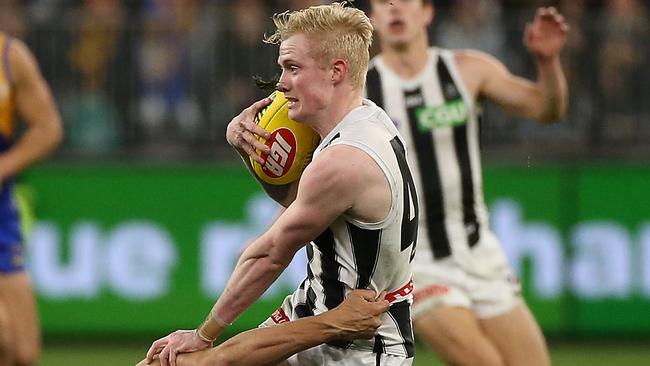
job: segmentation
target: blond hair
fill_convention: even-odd
[[[296,34],[304,34],[311,41],[319,42],[318,47],[312,47],[311,56],[323,66],[338,58],[343,59],[347,62],[350,74],[350,80],[355,89],[361,89],[365,83],[365,77],[369,60],[369,48],[372,41],[373,28],[368,18],[363,11],[346,6],[346,2],[316,6],[296,11],[288,11],[274,15],[273,20],[277,29],[275,33],[269,36],[265,36],[265,43],[278,44]]]

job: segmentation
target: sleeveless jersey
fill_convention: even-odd
[[[379,329],[379,335],[370,340],[357,340],[352,343],[338,342],[330,345],[409,357],[414,355],[414,347],[410,311],[412,301],[411,262],[414,255],[417,232],[418,203],[414,185],[407,161],[403,140],[384,111],[368,100],[364,100],[364,105],[353,110],[321,141],[314,154],[316,160],[322,151],[336,145],[349,145],[362,150],[371,156],[384,173],[390,185],[392,200],[389,213],[383,221],[372,223],[362,222],[351,217],[341,216],[313,242],[307,245],[308,267],[308,277],[293,295],[294,310],[299,318],[321,313],[338,306],[352,289],[367,288],[380,292],[384,290],[390,293],[387,297],[392,304],[383,324]]]
[[[457,260],[470,261],[470,249],[477,244],[488,226],[487,210],[483,198],[479,138],[480,109],[474,102],[461,79],[451,51],[433,47],[428,50],[428,62],[424,70],[412,80],[403,80],[386,66],[380,55],[372,59],[367,76],[366,91],[367,96],[385,110],[401,133],[409,150],[409,161],[422,205],[420,211],[418,262],[442,259],[452,256]]]
[[[15,245],[21,242],[19,216],[13,197],[13,177],[4,177],[0,187],[0,258],[0,271],[13,267],[22,266],[22,263],[14,263],[23,259],[16,253]],[[0,32],[0,154],[4,153],[11,148],[13,141],[13,136],[15,124],[14,107],[14,96],[9,59],[9,47],[11,43],[11,38]]]

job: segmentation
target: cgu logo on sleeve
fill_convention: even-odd
[[[468,110],[467,106],[462,99],[459,98],[438,106],[428,107],[422,107],[417,110],[416,115],[417,115],[418,129],[422,132],[429,132],[435,128],[453,127],[465,124],[468,117]]]
[[[295,157],[296,149],[296,139],[292,131],[287,128],[279,128],[272,132],[271,137],[266,141],[266,145],[270,147],[270,153],[262,153],[261,156],[265,161],[262,169],[269,177],[278,178],[286,174],[292,165]]]

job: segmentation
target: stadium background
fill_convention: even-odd
[[[44,333],[43,365],[110,365],[135,363],[153,339],[179,328],[190,328],[198,324],[225,283],[242,245],[263,229],[276,211],[224,142],[225,127],[231,117],[261,95],[251,80],[252,75],[270,78],[276,71],[276,49],[259,42],[273,12],[300,7],[315,1],[207,1],[193,0],[93,1],[5,0],[0,1],[0,28],[25,40],[34,52],[59,104],[66,127],[66,140],[54,157],[22,174],[21,198],[32,211],[28,252]],[[439,0],[432,35],[434,43],[445,47],[482,49],[500,58],[514,72],[534,79],[534,66],[521,44],[522,30],[538,5],[556,4],[573,28],[562,57],[571,91],[569,112],[564,122],[548,127],[506,116],[488,105],[482,129],[482,145],[485,161],[485,191],[494,227],[524,283],[524,294],[548,336],[555,365],[650,365],[650,195],[646,194],[650,181],[650,105],[646,103],[650,90],[650,6],[643,0],[571,0],[557,1]],[[268,315],[305,272],[300,256],[276,285],[234,325],[233,332],[252,327]],[[423,365],[433,357],[421,348],[415,366]]]

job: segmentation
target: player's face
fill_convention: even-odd
[[[422,0],[371,0],[371,9],[370,16],[374,28],[379,36],[382,43],[396,47],[402,47],[407,45],[421,36],[423,32],[426,33],[426,29],[430,24],[433,18],[433,9],[432,5],[423,3]]]
[[[317,62],[310,54],[310,48],[314,42],[310,41],[304,34],[296,34],[283,41],[280,45],[278,62],[282,69],[282,73],[279,83],[279,90],[283,91],[288,101],[289,117],[299,122],[306,123],[317,120],[318,113],[326,108],[329,99],[328,96],[332,86],[329,81],[327,69]]]

